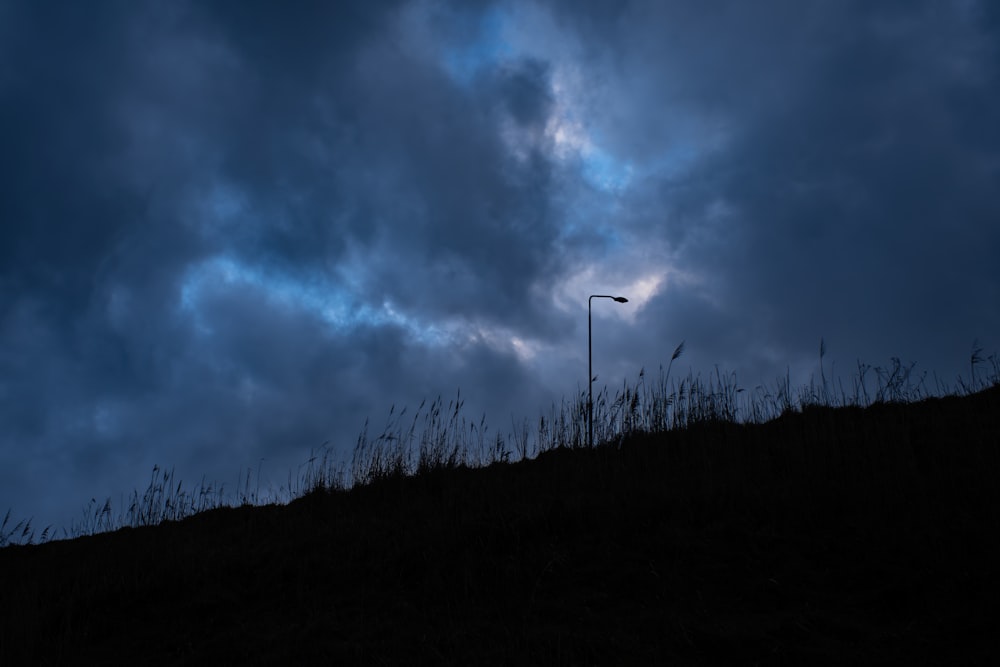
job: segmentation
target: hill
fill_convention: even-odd
[[[638,433],[614,445],[546,451],[533,460],[479,467],[443,466],[414,476],[390,475],[351,491],[318,489],[286,505],[214,509],[182,520],[62,541],[0,549],[0,664],[489,664],[585,665],[670,664],[996,664],[996,600],[1000,594],[1000,386],[966,396],[846,408],[808,407],[758,425],[706,419],[661,434]]]

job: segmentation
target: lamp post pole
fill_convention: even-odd
[[[593,448],[593,414],[592,385],[594,378],[592,370],[592,327],[591,306],[593,298],[608,298],[619,303],[627,303],[627,299],[621,296],[601,295],[590,295],[588,302],[588,446]]]

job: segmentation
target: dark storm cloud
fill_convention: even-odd
[[[508,68],[500,73],[499,84],[502,99],[505,107],[518,124],[529,126],[544,126],[549,117],[553,103],[550,80],[546,64],[537,60],[530,59],[523,62],[516,68]]]
[[[225,150],[217,175],[243,190],[252,213],[219,231],[227,244],[253,261],[273,263],[279,270],[297,275],[330,274],[329,266],[352,242],[370,261],[366,264],[365,297],[410,312],[492,319],[519,317],[521,327],[542,320],[538,313],[513,304],[531,304],[524,296],[555,261],[549,248],[556,233],[547,202],[551,167],[540,153],[521,163],[512,162],[498,138],[502,107],[521,124],[539,123],[548,101],[544,67],[530,62],[511,68],[495,82],[468,90],[455,85],[438,63],[425,60],[398,35],[385,5],[374,16],[367,10],[293,12],[273,27],[267,14],[237,4],[214,18],[239,64],[237,76],[246,79],[223,104],[228,116],[211,141]],[[365,40],[365,27],[377,32]]]
[[[0,504],[65,522],[85,499],[139,486],[153,464],[176,465],[184,479],[230,479],[265,458],[274,482],[327,439],[347,453],[366,415],[377,425],[386,409],[461,389],[475,413],[487,407],[497,430],[579,386],[586,348],[582,311],[587,289],[649,289],[651,300],[629,291],[638,311],[603,302],[595,317],[598,373],[611,384],[665,361],[682,338],[691,367],[738,369],[749,385],[814,363],[820,335],[845,366],[901,354],[949,375],[976,336],[990,346],[997,332],[1000,168],[998,14],[993,3],[680,3],[299,3],[279,9],[266,2],[49,4],[0,1]]]
[[[947,374],[961,370],[973,338],[995,340],[1000,314],[994,306],[1000,285],[1000,216],[997,126],[1000,98],[996,23],[984,20],[995,9],[988,3],[732,3],[636,3],[613,9],[599,2],[591,14],[575,6],[564,13],[597,48],[591,54],[597,68],[611,62],[624,78],[616,92],[639,91],[622,111],[630,122],[607,126],[620,152],[639,157],[689,141],[701,152],[685,169],[645,180],[646,195],[656,202],[645,217],[633,211],[629,224],[669,243],[676,261],[702,278],[704,298],[667,290],[647,306],[642,319],[648,327],[690,339],[689,350],[706,343],[717,360],[760,371],[770,350],[781,350],[792,365],[796,356],[814,359],[822,335],[849,365],[859,356],[878,364],[894,353]]]
[[[508,414],[536,394],[516,358],[473,336],[439,348],[400,323],[355,321],[336,326],[286,293],[281,297],[259,283],[294,283],[345,304],[348,314],[387,305],[419,329],[444,316],[480,327],[498,325],[552,333],[537,300],[529,298],[544,275],[559,264],[550,247],[557,233],[547,202],[552,166],[540,151],[513,160],[498,136],[509,117],[521,126],[539,126],[549,103],[544,65],[517,61],[464,87],[449,77],[424,44],[409,41],[399,3],[298,3],[279,12],[269,3],[95,3],[82,8],[6,2],[3,61],[18,66],[0,71],[0,183],[0,309],[3,505],[22,505],[65,524],[84,499],[138,485],[154,463],[178,466],[187,478],[225,478],[265,457],[281,484],[287,470],[325,440],[352,441],[366,414],[376,420],[387,407],[464,388],[483,404]],[[444,6],[435,17],[438,27],[460,16]],[[220,259],[250,275],[226,277]]]
[[[364,210],[373,210],[380,235],[370,241],[377,254],[394,258],[373,269],[373,281],[366,286],[375,300],[387,299],[409,311],[483,318],[496,324],[514,317],[517,325],[530,327],[545,321],[528,295],[538,278],[553,270],[557,260],[550,251],[557,231],[548,207],[552,165],[537,150],[520,161],[508,155],[497,131],[503,119],[495,108],[517,106],[519,113],[536,113],[545,104],[539,78],[545,76],[530,65],[470,90],[458,87],[437,67],[412,61],[394,48],[377,48],[363,58],[361,75],[365,83],[355,103],[366,109],[365,125],[358,130],[359,153],[366,163],[358,169],[381,167],[377,177],[383,181],[368,191],[381,203],[368,203]],[[377,80],[381,72],[399,72],[398,78]]]
[[[4,221],[0,241],[0,275],[11,294],[39,291],[58,295],[66,304],[86,302],[86,290],[106,248],[114,243],[121,232],[124,218],[141,204],[106,179],[108,163],[119,153],[125,140],[111,113],[109,93],[121,79],[121,66],[114,54],[121,45],[119,19],[88,10],[52,12],[35,5],[15,5],[7,8],[8,19],[23,29],[9,30],[3,48],[3,60],[18,64],[5,75],[0,95],[0,130],[3,134],[4,158],[0,166],[4,195],[0,204],[0,216]]]

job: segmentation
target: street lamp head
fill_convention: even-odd
[[[613,297],[613,300],[620,303],[627,303],[628,299],[624,297],[620,296],[616,296],[618,297]]]

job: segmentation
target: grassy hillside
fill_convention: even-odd
[[[468,664],[607,665],[634,664],[995,664],[1000,543],[1000,386],[967,395],[909,401],[877,400],[867,407],[809,405],[757,423],[736,423],[720,409],[692,413],[669,429],[631,428],[594,449],[557,447],[529,460],[468,468],[448,438],[425,439],[424,465],[408,465],[386,445],[360,440],[353,476],[368,478],[351,490],[321,485],[286,505],[221,507],[176,521],[59,541],[0,549],[0,664]]]

